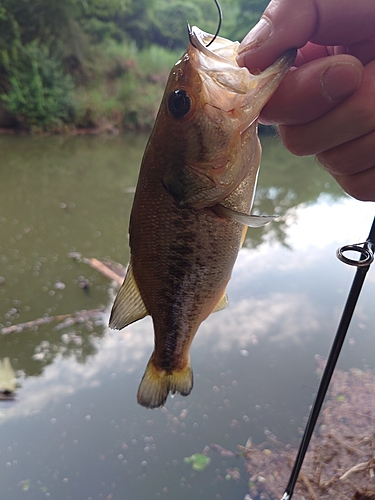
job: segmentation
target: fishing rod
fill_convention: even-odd
[[[357,267],[357,269],[339,324],[323,374],[319,387],[317,395],[310,413],[309,417],[287,486],[281,500],[291,500],[297,479],[305,457],[319,414],[333,373],[355,308],[364,282],[365,277],[374,259],[375,241],[375,216],[368,237],[365,242],[352,245],[345,245],[337,250],[337,257],[344,263]],[[349,258],[344,254],[349,251],[359,253],[360,255],[359,260]]]

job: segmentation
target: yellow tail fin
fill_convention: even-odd
[[[190,395],[193,385],[193,375],[189,361],[183,369],[174,371],[169,373],[166,370],[157,368],[153,362],[153,357],[151,356],[138,390],[137,399],[139,404],[147,408],[156,408],[164,405],[170,391],[173,394],[177,392],[184,396]]]

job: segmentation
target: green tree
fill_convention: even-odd
[[[56,54],[52,54],[48,45],[36,39],[29,43],[23,45],[20,39],[16,39],[10,51],[2,50],[0,60],[7,75],[8,83],[8,91],[0,96],[8,112],[12,113],[23,127],[29,129],[39,128],[48,129],[59,126],[64,122],[70,122],[75,109],[70,95],[73,89],[73,81],[69,75],[64,74],[61,64]]]
[[[258,21],[261,15],[267,6],[270,0],[238,0],[238,10],[236,26],[237,39],[242,39],[247,33]]]
[[[191,2],[179,1],[163,5],[155,11],[153,26],[154,35],[153,39],[154,43],[166,46],[173,49],[178,48],[185,48],[188,42],[187,27],[187,23],[201,25],[203,18],[202,11],[199,6]]]
[[[98,42],[105,36],[114,32],[118,35],[116,17],[123,15],[130,7],[131,2],[136,0],[1,0],[0,15],[0,48],[9,48],[14,38],[13,24],[15,20],[18,26],[22,43],[28,43],[37,38],[43,43],[54,41],[71,50],[74,44],[82,45],[82,31],[93,35]],[[50,48],[54,50],[53,43]],[[104,28],[105,23],[109,26]]]
[[[107,38],[113,38],[119,41],[123,40],[125,35],[119,25],[119,19],[128,13],[131,7],[132,0],[95,0],[81,1],[80,6],[76,14],[76,18],[83,31],[87,33],[94,42],[101,42]]]
[[[142,48],[148,45],[152,42],[153,32],[153,16],[156,0],[131,0],[126,13],[116,15],[116,23],[125,35],[128,41],[136,42],[137,46]]]

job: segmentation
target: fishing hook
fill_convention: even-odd
[[[215,3],[217,7],[219,16],[219,20],[217,29],[213,37],[210,42],[206,45],[206,49],[208,47],[214,42],[218,35],[220,31],[222,23],[223,16],[221,7],[218,0],[214,0]],[[193,42],[191,28],[189,23],[187,23],[187,27],[189,39],[190,43],[196,48],[197,48]]]
[[[337,257],[342,261],[357,268],[356,272],[336,333],[327,361],[318,390],[317,394],[308,419],[296,458],[290,476],[285,492],[281,500],[291,500],[293,495],[296,482],[301,468],[327,391],[349,327],[364,281],[366,275],[374,259],[375,241],[375,216],[368,237],[365,243],[343,246],[337,250]],[[360,256],[359,260],[350,259],[343,255],[347,251],[359,252]]]

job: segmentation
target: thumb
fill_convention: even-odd
[[[245,66],[250,70],[258,68],[262,71],[269,66],[283,53],[288,49],[303,47],[311,38],[315,32],[318,21],[318,14],[314,0],[272,0],[264,12],[260,20],[244,38],[239,47],[237,61],[240,66]]]

